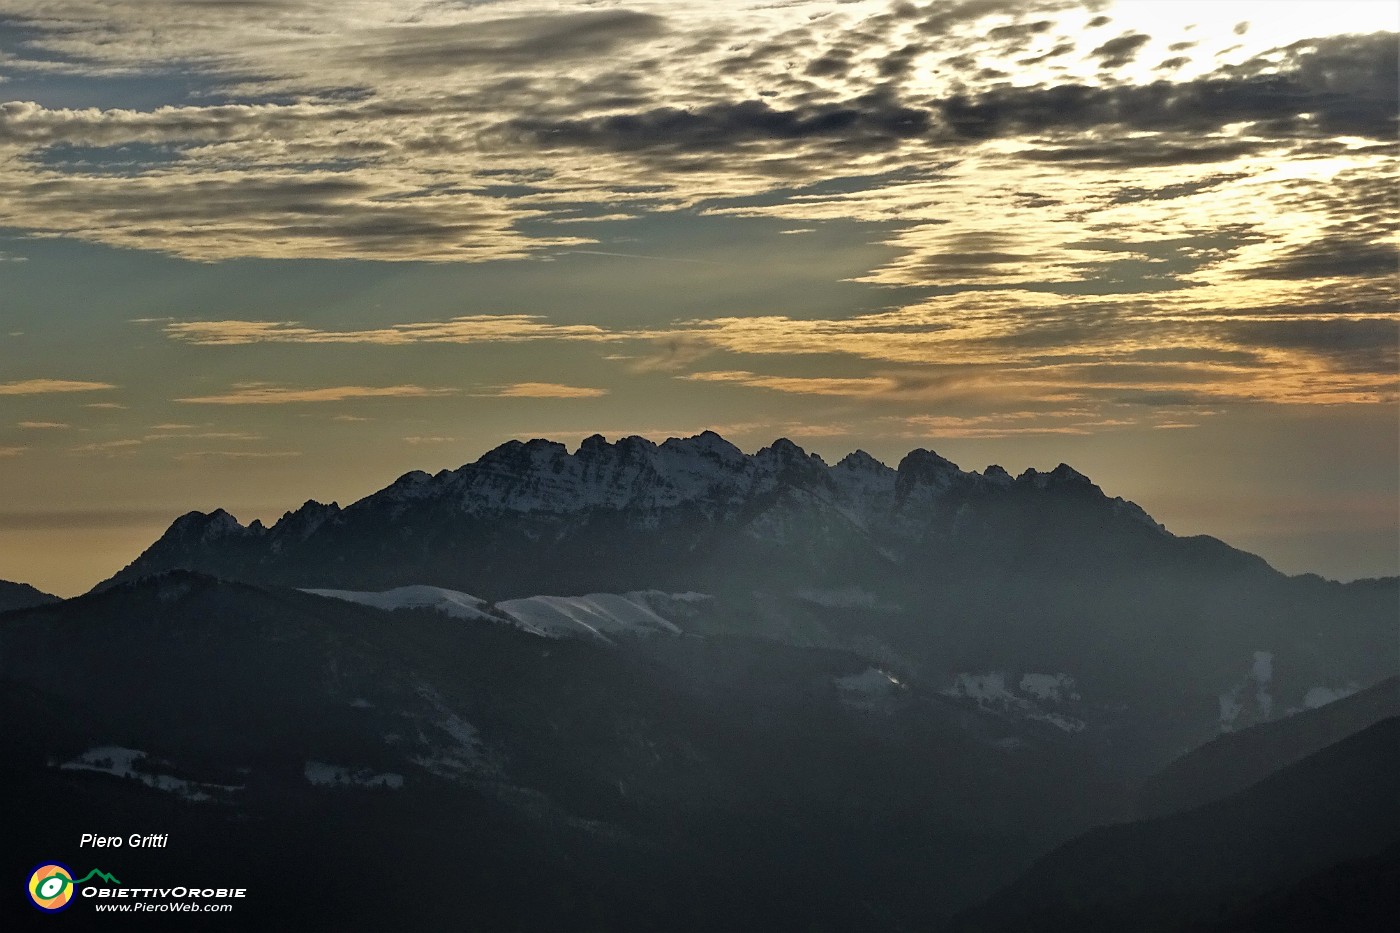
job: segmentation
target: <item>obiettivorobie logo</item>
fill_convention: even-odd
[[[83,884],[96,877],[114,885],[121,885],[120,881],[111,875],[98,869],[93,869],[80,879],[74,879],[72,870],[60,863],[50,862],[36,867],[29,877],[27,891],[31,902],[40,910],[50,913],[62,911],[71,905],[77,886]]]
[[[249,889],[240,887],[199,887],[195,886],[145,887],[140,884],[126,885],[111,874],[95,868],[79,879],[69,867],[58,862],[45,862],[30,873],[26,887],[27,894],[36,908],[46,913],[56,913],[67,909],[77,897],[90,901],[98,912],[227,912],[234,909],[233,900],[247,898]],[[91,883],[96,878],[104,884]]]

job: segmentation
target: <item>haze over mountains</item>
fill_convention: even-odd
[[[15,833],[34,845],[106,813],[227,840],[185,869],[241,873],[265,892],[256,917],[289,916],[308,929],[407,921],[426,929],[466,921],[484,929],[731,930],[1020,929],[1035,914],[1045,930],[1178,916],[1162,905],[1198,903],[1176,919],[1222,923],[1306,883],[1336,887],[1330,872],[1345,861],[1385,871],[1400,829],[1366,817],[1388,785],[1367,784],[1395,721],[1397,579],[1339,583],[1285,575],[1213,538],[1182,538],[1064,464],[1049,472],[967,471],[924,449],[890,468],[857,451],[833,466],[781,439],[751,456],[709,432],[663,443],[590,438],[574,453],[551,441],[510,442],[457,471],[409,474],[349,507],[308,503],[270,527],[241,524],[223,510],[185,515],[124,570],[83,597],[22,608],[0,617],[0,699],[18,730],[3,775],[9,792],[44,804]],[[1214,861],[1201,857],[1222,827],[1247,827],[1340,793],[1360,802],[1345,813],[1320,805],[1296,853],[1277,840],[1267,865],[1244,848]],[[370,876],[409,885],[417,864],[458,882],[470,902],[386,902],[348,879]],[[334,905],[301,903],[280,859],[251,868],[262,850],[321,861]],[[1116,890],[1080,897],[1103,863],[1124,866]],[[1152,871],[1196,863],[1173,890],[1152,887]],[[159,872],[159,858],[132,855],[131,872]],[[1164,821],[1090,831],[1147,814]]]
[[[1291,917],[1274,918],[1275,929],[1378,931],[1394,927],[1395,883],[1400,875],[1400,719],[1393,715],[1269,775],[1245,789],[1171,816],[1095,830],[1051,854],[984,908],[969,913],[954,927],[959,930],[1084,931],[1218,929],[1258,930],[1268,928],[1248,921],[1257,899],[1315,884],[1342,865],[1364,879],[1350,891],[1338,878],[1325,885],[1332,888]]]
[[[955,678],[962,673],[999,672],[1008,683],[1040,671],[1072,677],[1105,707],[1127,704],[1139,715],[1159,715],[1185,730],[1149,752],[1159,762],[1214,735],[1372,683],[1396,671],[1393,654],[1373,650],[1392,634],[1396,580],[1336,584],[1312,577],[1290,578],[1210,537],[1175,537],[1132,502],[1107,494],[1068,465],[1012,476],[997,466],[971,473],[928,450],[913,450],[893,469],[858,451],[831,466],[784,439],[749,456],[712,432],[658,444],[634,436],[614,443],[591,436],[574,453],[551,441],[509,442],[454,472],[410,473],[347,508],[310,502],[270,527],[241,524],[223,510],[189,514],[103,587],[169,569],[186,569],[257,583],[366,592],[429,584],[490,601],[651,590],[712,595],[724,630],[860,651],[905,673]]]

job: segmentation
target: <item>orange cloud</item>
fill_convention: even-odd
[[[296,322],[229,320],[167,323],[162,330],[173,339],[199,345],[223,346],[259,343],[281,343],[406,345],[417,343],[492,343],[560,339],[606,341],[622,337],[593,325],[560,325],[548,323],[537,315],[507,314],[462,316],[447,321],[406,323],[378,329],[335,331],[303,326]]]
[[[215,451],[197,451],[178,454],[175,459],[183,461],[194,461],[206,459],[222,459],[245,460],[278,459],[297,457],[302,455],[300,451],[269,451],[261,452],[239,451]]]
[[[870,377],[848,378],[768,376],[745,371],[713,371],[693,373],[680,378],[689,381],[728,383],[794,394],[840,396],[865,396],[876,395],[893,390],[899,386],[895,379],[884,377]]]
[[[431,388],[413,385],[404,385],[373,387],[365,386],[344,386],[313,388],[295,388],[258,384],[247,384],[235,387],[233,392],[214,395],[178,398],[174,401],[185,403],[225,405],[319,403],[368,398],[413,398],[436,397],[457,394],[458,390],[451,388]]]
[[[14,382],[0,383],[0,395],[30,395],[110,390],[118,387],[112,384],[99,382],[39,378]]]
[[[594,398],[608,395],[608,390],[589,387],[579,387],[559,384],[538,382],[523,382],[501,387],[499,391],[490,394],[501,397],[540,398]]]

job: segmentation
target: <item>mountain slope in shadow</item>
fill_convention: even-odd
[[[705,930],[766,931],[932,929],[953,911],[1022,871],[1033,853],[1095,821],[1112,780],[1053,726],[1026,727],[958,706],[937,693],[885,681],[879,694],[865,690],[871,662],[847,652],[731,637],[667,635],[603,642],[538,637],[507,622],[454,618],[425,608],[389,612],[341,600],[175,571],[7,617],[0,627],[0,719],[12,726],[0,767],[6,838],[0,875],[20,878],[41,857],[87,865],[94,853],[76,847],[80,832],[169,832],[169,850],[115,850],[97,865],[132,884],[225,878],[252,891],[233,919],[239,929]],[[0,886],[2,915],[27,911],[19,885]],[[80,927],[88,905],[78,904],[64,919]],[[434,897],[406,897],[426,877]]]
[[[58,602],[59,598],[39,590],[28,584],[0,580],[0,613],[34,607]]]
[[[1280,769],[1387,718],[1400,716],[1400,677],[1392,677],[1372,687],[1314,709],[1237,732],[1226,733],[1181,757],[1144,783],[1137,802],[1139,819],[1187,810],[1243,790]]]
[[[1400,718],[1389,718],[1314,754],[1229,797],[1181,814],[1094,830],[1043,858],[1022,878],[978,908],[961,915],[953,927],[960,933],[1052,933],[1205,929],[1246,916],[1252,901],[1269,896],[1306,898],[1310,875],[1323,887],[1337,887],[1325,874],[1351,861],[1381,858],[1381,876],[1387,871],[1384,861],[1400,840]],[[1365,888],[1380,897],[1380,885],[1367,884]]]

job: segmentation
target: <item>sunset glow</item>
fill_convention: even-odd
[[[693,433],[712,426],[752,449],[786,434],[834,459],[857,447],[891,458],[915,441],[969,466],[1074,463],[1114,493],[1131,487],[1172,530],[1225,536],[1288,569],[1348,578],[1396,572],[1396,6],[1392,3],[1127,0],[1120,2],[543,2],[417,3],[297,0],[251,14],[241,4],[0,0],[0,573],[72,594],[110,573],[175,514],[220,502],[267,520],[313,496],[352,500],[407,470],[455,467],[510,437]]]

